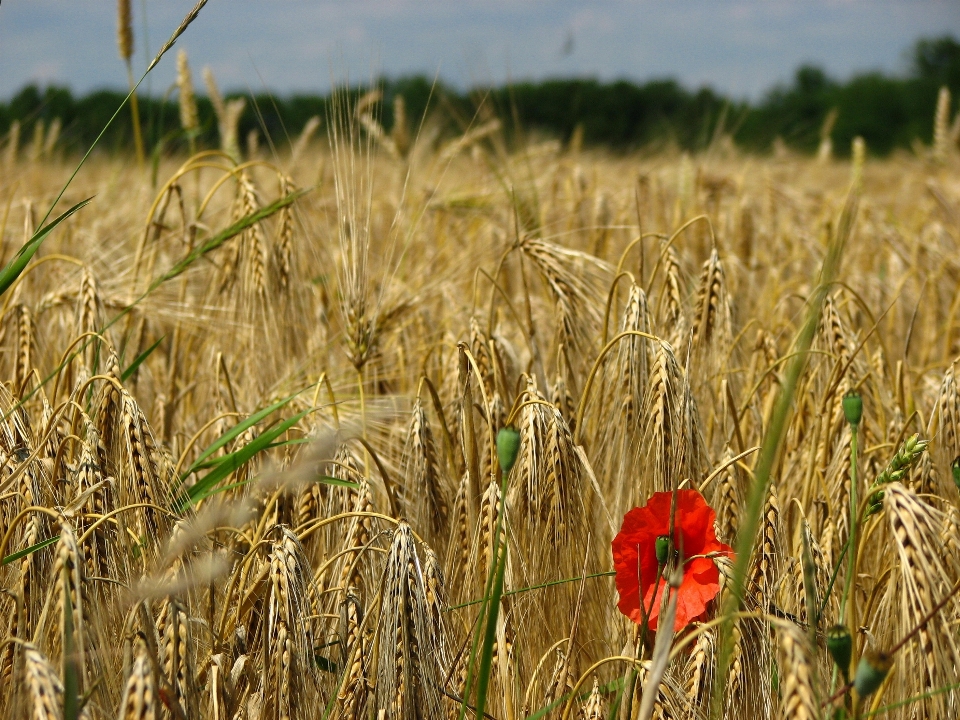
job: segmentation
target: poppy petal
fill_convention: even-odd
[[[704,556],[715,554],[732,555],[732,549],[717,539],[714,528],[716,515],[699,492],[691,488],[674,492],[663,492],[652,495],[645,506],[630,510],[624,517],[621,530],[611,543],[619,598],[618,607],[622,613],[638,624],[643,620],[644,609],[650,608],[649,629],[656,629],[666,583],[662,577],[657,583],[660,570],[656,557],[656,538],[668,534],[672,523],[677,550],[686,558],[681,584],[678,590],[675,630],[680,630],[694,620],[701,618],[719,591],[719,573],[713,559]]]

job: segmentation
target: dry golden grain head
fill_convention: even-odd
[[[649,680],[652,664],[651,660],[644,660],[638,669],[636,679],[636,688],[633,695],[631,713],[626,717],[633,718],[639,717],[640,704],[646,694],[651,693],[655,695],[653,702],[651,718],[655,720],[669,720],[676,717],[682,717],[684,704],[683,691],[670,674],[665,675],[657,687],[653,687]]]
[[[866,144],[863,137],[857,135],[852,142],[852,185],[856,188],[860,188],[862,184],[863,170],[866,158]]]
[[[942,86],[939,91],[934,119],[932,155],[937,162],[945,162],[956,150],[956,145],[951,143],[950,120],[951,94],[948,86]]]
[[[313,116],[308,119],[291,148],[291,162],[296,163],[298,159],[302,157],[321,124],[321,120],[319,116]]]
[[[157,624],[158,634],[160,638],[160,664],[167,682],[172,690],[173,696],[168,698],[168,702],[175,702],[183,713],[195,712],[197,691],[194,685],[196,657],[195,643],[185,605],[180,600],[168,598],[162,602]]]
[[[754,560],[750,583],[750,592],[755,608],[765,613],[774,599],[779,578],[783,551],[782,528],[779,503],[776,484],[771,483],[767,494],[758,538],[754,553]]]
[[[691,477],[684,473],[682,449],[686,441],[681,395],[683,388],[682,372],[670,345],[662,342],[656,344],[654,359],[650,374],[643,412],[644,422],[644,445],[647,451],[647,465],[649,469],[642,478],[637,497],[647,497],[654,492],[671,490],[681,477]]]
[[[347,534],[347,552],[344,553],[340,573],[340,587],[345,588],[351,587],[362,588],[368,586],[368,582],[364,580],[364,570],[369,564],[369,556],[362,553],[371,541],[374,532],[375,522],[374,518],[363,516],[355,516],[350,521],[350,528]],[[372,491],[366,479],[360,481],[352,511],[356,513],[370,513],[375,512]]]
[[[62,705],[63,686],[54,669],[44,655],[33,644],[25,644],[23,650],[24,670],[31,703],[30,717],[34,720],[60,720],[63,716]]]
[[[597,329],[602,326],[600,292],[595,282],[596,275],[602,268],[596,258],[585,253],[570,250],[529,236],[521,242],[520,249],[531,259],[550,290],[554,303],[557,334],[565,344],[570,344],[570,351],[577,354],[585,352],[596,341]]]
[[[5,166],[8,170],[13,168],[17,163],[20,140],[21,125],[19,120],[14,120],[11,124],[7,135],[6,144]]]
[[[671,246],[665,249],[664,260],[664,280],[663,297],[660,303],[662,310],[659,326],[670,329],[666,337],[670,344],[679,347],[683,346],[687,332],[687,322],[684,306],[685,291],[683,285],[679,257],[675,249]]]
[[[938,395],[935,413],[932,414],[931,420],[935,419],[937,432],[936,445],[940,451],[940,455],[943,461],[949,462],[960,454],[960,391],[955,374],[956,364],[954,361],[945,371]]]
[[[393,127],[391,131],[391,138],[398,153],[402,157],[406,157],[410,150],[410,135],[405,103],[403,96],[399,94],[394,97],[393,108]]]
[[[118,48],[121,59],[129,62],[133,54],[134,46],[131,5],[130,0],[118,0],[117,11],[117,26]]]
[[[456,600],[466,600],[465,593],[469,592],[466,588],[465,578],[468,574],[470,547],[470,525],[467,507],[467,497],[468,479],[465,473],[461,478],[452,506],[449,539],[446,546],[445,565],[447,569],[447,575]]]
[[[740,620],[735,619],[731,630],[732,644],[725,682],[725,703],[728,711],[739,703],[744,684],[745,672],[743,637]]]
[[[713,676],[715,668],[715,642],[713,632],[708,629],[702,629],[697,640],[686,660],[683,675],[685,696],[690,718],[695,718],[708,709],[709,700],[712,690]]]
[[[827,350],[833,354],[839,363],[845,363],[849,360],[851,349],[847,331],[831,296],[827,296],[824,300],[820,330],[821,336]]]
[[[722,541],[732,545],[736,538],[743,505],[743,482],[741,470],[731,459],[735,456],[728,446],[720,462],[725,468],[714,482],[712,505],[716,512],[716,523],[718,531],[718,536]]]
[[[603,720],[606,718],[605,705],[600,689],[599,682],[594,676],[593,688],[586,702],[581,709],[579,717],[583,720]]]
[[[258,222],[243,231],[238,248],[238,268],[241,274],[241,286],[244,292],[243,307],[251,308],[251,298],[263,302],[266,298],[266,246],[262,228]],[[248,216],[257,212],[261,207],[256,187],[250,175],[242,171],[238,177],[238,192],[237,213],[239,217]]]
[[[84,267],[81,275],[76,304],[76,330],[77,335],[87,332],[95,332],[99,330],[101,321],[100,312],[102,304],[98,284],[96,278],[88,268]]]
[[[651,362],[651,343],[648,339],[637,336],[633,336],[625,339],[618,347],[618,373],[626,387],[624,393],[634,398],[641,398],[649,375]],[[631,285],[620,323],[620,332],[640,332],[654,334],[653,321],[648,304],[647,295],[641,287],[635,283]]]
[[[444,584],[444,577],[442,567],[436,553],[429,547],[425,547],[424,554],[423,572],[426,604],[436,633],[440,627],[446,603],[446,594]]]
[[[340,718],[344,720],[360,720],[371,689],[368,674],[370,659],[370,629],[364,630],[364,617],[362,604],[355,588],[349,587],[340,606],[340,625],[339,634],[344,665],[347,669],[337,696],[337,704]]]
[[[60,137],[60,133],[62,128],[62,121],[58,116],[52,120],[47,129],[43,143],[42,157],[49,160],[53,158],[55,149]]]
[[[86,625],[84,596],[85,592],[84,562],[72,527],[65,519],[60,522],[60,535],[56,545],[55,558],[51,575],[55,580],[55,600],[60,626],[61,647],[67,647],[68,632],[72,635],[74,647],[78,657],[81,669],[84,667]]]
[[[901,636],[914,627],[950,589],[957,576],[956,559],[940,556],[939,536],[942,525],[941,514],[901,484],[895,482],[884,486],[883,507],[889,521],[900,566],[899,598],[889,598],[899,606]],[[947,681],[944,669],[960,662],[960,654],[952,627],[953,606],[940,612],[919,631],[919,661],[923,681],[914,690],[937,687]]]
[[[153,671],[149,660],[145,652],[140,652],[137,657],[125,686],[118,714],[118,720],[156,720],[159,714],[159,703],[154,682]]]
[[[496,539],[496,529],[502,508],[502,502],[499,483],[491,479],[481,499],[478,526],[471,555],[471,561],[468,565],[468,573],[471,579],[470,585],[475,588],[483,584],[493,564],[493,556]]]
[[[277,283],[281,291],[286,291],[290,284],[292,268],[293,211],[289,206],[281,210],[278,217],[274,246],[274,253],[277,270]],[[294,192],[295,186],[292,179],[286,175],[281,175],[279,179],[279,188],[280,196],[284,197]]]
[[[445,534],[449,513],[448,485],[432,430],[421,400],[417,398],[413,406],[402,462],[403,474],[406,480],[402,499],[405,513],[422,532],[427,533],[428,541],[433,541]]]
[[[814,673],[806,644],[809,643],[799,630],[782,628],[778,632],[784,659],[784,671],[780,676],[781,701],[783,717],[799,720],[814,720],[821,717],[814,684]]]
[[[122,465],[119,469],[121,499],[127,502],[149,504],[137,511],[142,538],[150,545],[156,546],[155,541],[158,529],[167,527],[168,519],[165,514],[156,510],[153,506],[165,507],[170,486],[164,484],[168,479],[159,463],[152,431],[138,404],[130,394],[123,390],[119,398],[119,412],[120,434],[124,441]]]
[[[181,127],[189,133],[196,132],[199,128],[198,114],[191,71],[189,66],[186,50],[180,49],[177,55],[177,84],[179,92],[179,110]]]
[[[227,100],[220,116],[219,129],[221,149],[236,161],[240,161],[239,130],[239,122],[246,108],[246,99],[241,97]]]
[[[490,340],[484,331],[478,318],[470,317],[470,350],[478,369],[486,390],[489,395],[495,388],[493,375],[494,371]]]
[[[23,304],[15,306],[16,328],[16,342],[14,360],[14,387],[18,390],[23,387],[33,368],[34,326],[32,312]]]
[[[208,66],[203,69],[202,73],[210,101],[213,106],[218,122],[222,122],[225,115],[225,104],[215,78],[211,69]]]
[[[386,717],[401,720],[441,717],[441,710],[436,649],[439,638],[434,635],[420,563],[411,529],[404,521],[400,521],[394,534],[385,571],[380,612],[381,618],[378,646],[376,689],[376,706],[386,710]]]
[[[702,352],[706,352],[715,363],[722,359],[732,339],[732,326],[730,300],[727,290],[723,267],[717,249],[714,247],[708,260],[704,263],[697,294],[697,307],[692,329],[692,343]],[[715,364],[710,364],[711,369],[717,369]]]

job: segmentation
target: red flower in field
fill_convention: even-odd
[[[644,611],[649,612],[649,628],[656,629],[663,591],[667,586],[665,574],[658,582],[659,566],[657,555],[657,540],[661,537],[661,554],[668,548],[672,496],[671,492],[654,493],[644,507],[632,509],[625,515],[621,529],[612,542],[612,547],[620,611],[636,623],[641,624]],[[676,492],[676,507],[672,548],[675,561],[682,562],[683,578],[679,590],[674,630],[678,631],[704,614],[707,605],[719,593],[719,573],[710,555],[718,553],[732,555],[732,549],[717,539],[714,528],[715,513],[697,490],[685,489]]]

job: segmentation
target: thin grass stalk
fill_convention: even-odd
[[[769,427],[763,441],[747,502],[745,516],[741,524],[735,548],[736,556],[731,581],[731,590],[723,606],[724,621],[721,627],[717,668],[725,673],[732,649],[732,632],[733,614],[742,604],[745,591],[745,584],[751,553],[757,534],[771,476],[786,429],[795,391],[807,361],[807,356],[816,333],[823,304],[831,284],[838,273],[843,250],[855,222],[858,200],[856,191],[852,190],[847,199],[836,234],[829,244],[820,274],[819,281],[807,310],[807,317],[795,343],[796,355],[791,359],[779,393]],[[712,694],[710,714],[712,718],[720,718],[720,696],[715,687]]]

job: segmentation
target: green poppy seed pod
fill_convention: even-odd
[[[665,535],[661,535],[656,538],[655,545],[656,559],[657,557],[658,564],[662,566],[666,564],[669,557],[671,541],[669,536]]]
[[[828,651],[845,678],[848,676],[852,654],[853,642],[850,630],[844,625],[833,625],[827,632],[826,643]]]
[[[859,425],[862,417],[862,399],[859,393],[852,391],[846,394],[842,400],[842,407],[844,415],[848,423],[855,427]]]
[[[854,687],[860,697],[867,697],[879,688],[888,674],[892,666],[893,660],[891,656],[881,651],[871,651],[866,652],[858,664],[854,681]]]
[[[501,470],[505,474],[510,472],[516,461],[520,446],[520,433],[514,426],[508,426],[501,429],[498,433],[496,442],[498,459]]]
[[[951,464],[951,468],[953,480],[959,491],[960,489],[960,456],[956,457]]]

